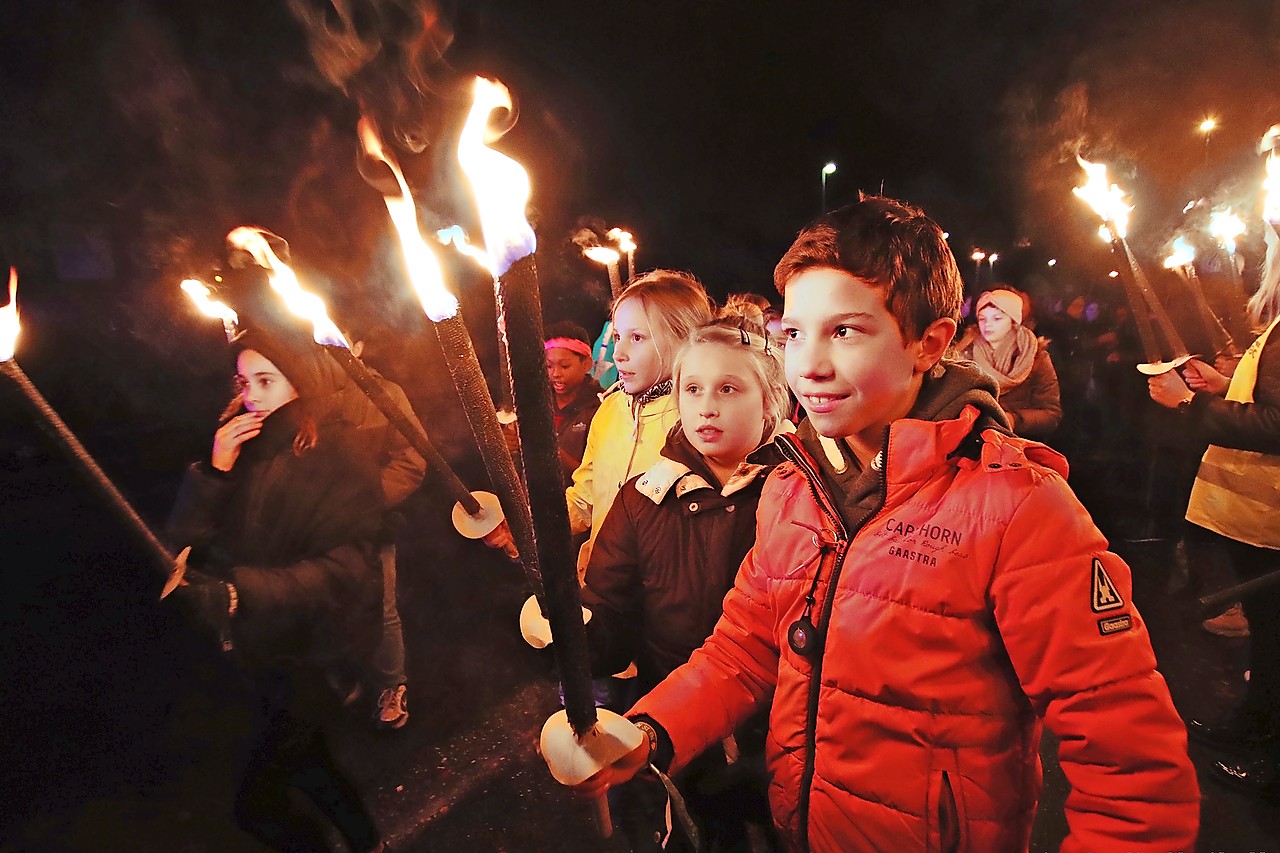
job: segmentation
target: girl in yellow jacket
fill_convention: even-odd
[[[615,341],[614,359],[620,380],[605,393],[601,406],[592,421],[583,458],[566,493],[573,533],[590,532],[579,559],[580,570],[585,567],[592,542],[623,483],[657,462],[668,432],[679,418],[671,384],[672,362],[678,348],[692,330],[712,320],[711,303],[702,285],[689,274],[659,269],[638,277],[614,302],[611,312]]]

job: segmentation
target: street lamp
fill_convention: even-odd
[[[1200,132],[1204,134],[1205,140],[1205,164],[1208,165],[1209,155],[1209,150],[1211,135],[1217,126],[1217,120],[1213,117],[1206,117],[1199,125]]]
[[[821,169],[821,185],[822,191],[821,195],[822,207],[822,212],[825,212],[827,207],[826,202],[826,185],[828,176],[835,172],[838,166],[833,162],[829,162]]]
[[[984,251],[975,248],[970,256],[975,264],[975,279],[974,286],[977,287],[980,279],[980,275],[981,263],[987,256]]]

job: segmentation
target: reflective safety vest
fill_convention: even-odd
[[[1186,517],[1188,521],[1237,541],[1263,548],[1280,549],[1280,456],[1210,445],[1204,454],[1191,494]],[[1248,348],[1235,371],[1226,396],[1226,400],[1252,404],[1262,349],[1280,321],[1276,319]]]

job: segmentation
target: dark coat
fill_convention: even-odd
[[[293,449],[301,404],[294,401],[265,419],[261,433],[244,445],[232,471],[224,473],[201,461],[190,467],[166,532],[173,547],[193,546],[189,566],[235,584],[239,597],[238,609],[231,621],[232,640],[247,663],[274,665],[286,660],[323,664],[324,655],[344,642],[352,649],[371,649],[380,633],[382,590],[375,554],[382,513],[382,498],[377,473],[366,455],[355,451],[345,425],[332,422],[322,426],[316,446],[298,456]]]
[[[589,375],[579,388],[577,393],[570,403],[555,412],[558,423],[556,430],[561,463],[565,473],[566,483],[571,483],[573,473],[581,463],[585,451],[590,424],[601,403],[600,396],[602,390],[598,382]]]
[[[755,514],[764,480],[778,458],[771,444],[751,456],[760,466],[751,481],[727,497],[699,454],[690,446],[678,423],[669,433],[661,462],[624,484],[598,533],[586,573],[583,602],[593,614],[587,626],[593,673],[599,677],[619,672],[633,660],[637,663],[641,690],[649,689],[690,657],[711,633],[720,616],[723,597],[732,586],[740,563],[755,540]]]
[[[373,462],[380,472],[380,479],[385,507],[390,510],[396,508],[418,489],[425,475],[426,461],[355,383],[351,382],[342,388],[340,417],[355,428],[357,443],[363,451],[371,455]],[[365,366],[398,408],[413,422],[421,426],[403,389],[397,384],[382,376],[376,370]]]
[[[1266,342],[1259,357],[1257,378],[1253,391],[1254,403],[1232,402],[1205,391],[1196,392],[1188,411],[1206,439],[1211,443],[1219,446],[1272,454],[1280,453],[1280,331],[1273,331]]]
[[[1058,428],[1063,416],[1060,398],[1058,378],[1051,359],[1041,341],[1030,373],[1024,381],[1001,392],[999,396],[999,405],[1014,416],[1014,430],[1017,435],[1039,441],[1049,436]]]

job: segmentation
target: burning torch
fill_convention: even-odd
[[[1164,262],[1165,268],[1173,270],[1178,273],[1192,295],[1215,350],[1215,355],[1223,355],[1234,356],[1239,354],[1234,340],[1208,302],[1194,265],[1195,249],[1185,238],[1179,236],[1174,240],[1171,252]]]
[[[633,234],[623,229],[616,227],[609,230],[606,236],[617,243],[620,251],[626,254],[628,273],[627,280],[629,284],[635,277],[635,252],[637,248]],[[618,295],[616,290],[614,296]]]
[[[1147,360],[1136,368],[1143,374],[1153,376],[1178,368],[1192,357],[1151,288],[1145,275],[1125,240],[1128,217],[1133,208],[1125,200],[1123,192],[1115,183],[1108,183],[1105,164],[1088,162],[1077,155],[1077,159],[1087,175],[1086,185],[1072,189],[1073,193],[1086,202],[1104,221],[1099,235],[1109,242],[1113,252],[1122,263],[1118,264],[1121,278],[1129,299]],[[1162,357],[1160,343],[1151,324],[1152,315],[1156,318],[1173,355],[1167,362]]]
[[[545,611],[551,629],[564,692],[565,709],[548,719],[541,735],[541,750],[554,777],[563,784],[576,785],[640,745],[643,734],[625,718],[594,706],[586,638],[554,422],[552,395],[546,371],[539,285],[534,259],[536,237],[523,212],[531,191],[527,173],[519,164],[484,144],[488,118],[494,109],[511,109],[508,90],[498,82],[476,78],[473,105],[459,140],[459,161],[476,197],[486,248],[500,283],[500,295],[510,316],[519,320],[507,329],[513,388],[521,429],[521,449],[534,519],[538,561],[543,570]],[[599,799],[596,806],[602,834],[612,833],[606,800]]]
[[[1240,217],[1228,210],[1213,212],[1210,216],[1208,231],[1215,239],[1225,255],[1231,278],[1240,293],[1244,294],[1244,284],[1240,265],[1241,261],[1236,252],[1236,240],[1246,231],[1246,225]]]
[[[1259,152],[1267,155],[1263,184],[1264,198],[1263,217],[1270,225],[1275,235],[1280,239],[1280,125],[1274,125],[1263,136],[1259,146]]]
[[[161,597],[167,596],[180,581],[186,553],[177,561],[97,463],[66,424],[30,380],[15,358],[17,340],[20,330],[16,299],[17,285],[17,270],[11,267],[9,278],[9,302],[0,311],[0,371],[18,387],[29,409],[44,432],[52,437],[59,448],[84,478],[107,502],[144,548],[153,566],[166,581]]]
[[[452,515],[455,528],[466,538],[481,538],[494,530],[504,520],[496,497],[488,492],[470,492],[452,470],[417,423],[405,414],[371,373],[350,351],[348,342],[330,318],[322,300],[317,296],[303,290],[293,270],[276,255],[260,229],[241,225],[226,236],[229,244],[248,253],[256,263],[267,271],[269,283],[292,312],[312,323],[314,340],[335,360],[383,415],[428,462],[436,470],[448,493],[456,502]]]

